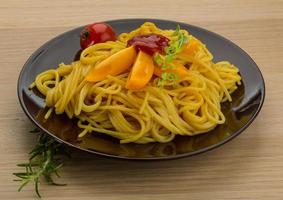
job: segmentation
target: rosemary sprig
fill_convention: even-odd
[[[18,164],[17,166],[25,169],[25,172],[15,173],[12,174],[19,178],[14,181],[19,181],[22,183],[18,189],[20,191],[30,182],[34,182],[35,187],[35,191],[39,198],[40,196],[39,190],[39,186],[41,177],[44,177],[46,182],[51,185],[55,185],[62,186],[66,184],[57,184],[53,179],[54,174],[59,177],[58,171],[63,165],[62,161],[60,158],[61,155],[70,155],[66,151],[64,146],[51,137],[45,134],[41,133],[39,137],[38,142],[29,154],[30,156],[29,161],[26,163]]]
[[[182,49],[184,45],[188,42],[188,38],[180,31],[180,27],[178,24],[172,36],[178,38],[175,40],[170,41],[169,46],[164,49],[165,53],[165,55],[164,56],[159,54],[160,53],[155,54],[154,59],[155,63],[163,70],[172,69],[174,69],[174,65],[172,63],[176,58],[176,56]],[[163,87],[167,81],[172,82],[173,82],[179,79],[179,77],[177,74],[170,72],[163,72],[160,78],[159,79],[157,84],[159,87]]]

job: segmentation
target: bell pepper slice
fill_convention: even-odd
[[[133,64],[136,58],[137,54],[135,49],[133,46],[126,48],[112,55],[104,60],[100,63],[96,65],[94,69],[93,68],[85,78],[86,81],[91,82],[97,82],[103,80],[109,75],[115,76],[120,74],[128,70]]]
[[[170,73],[174,73],[178,75],[181,79],[186,78],[184,77],[188,76],[189,72],[187,68],[181,63],[177,61],[173,61],[174,68],[172,69],[168,69],[164,70],[157,66],[154,67],[154,75],[159,76],[157,77],[161,77],[161,74],[164,72]]]
[[[151,79],[153,75],[154,69],[154,65],[152,57],[146,53],[142,52],[144,51],[139,51],[137,58],[132,68],[127,80],[126,87],[128,89],[140,89],[146,86],[146,85]]]

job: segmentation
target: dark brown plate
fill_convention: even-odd
[[[227,119],[225,124],[217,126],[214,130],[208,133],[192,137],[178,137],[171,142],[165,144],[155,143],[139,145],[140,144],[119,144],[118,140],[111,138],[99,133],[92,134],[85,137],[80,141],[77,140],[77,134],[81,131],[77,128],[75,120],[70,120],[64,115],[53,115],[49,120],[44,120],[43,117],[46,111],[44,108],[45,101],[27,88],[34,80],[37,74],[48,69],[56,68],[60,62],[68,63],[72,62],[80,48],[79,43],[79,35],[82,27],[77,28],[62,34],[46,43],[36,51],[32,55],[24,65],[18,80],[18,95],[20,103],[24,111],[31,120],[41,129],[45,132],[54,137],[59,141],[76,148],[93,153],[116,158],[149,160],[168,159],[194,155],[210,150],[227,142],[245,130],[252,122],[259,112],[264,102],[265,90],[264,81],[261,72],[255,63],[247,53],[230,41],[216,34],[201,28],[187,24],[172,21],[151,19],[123,19],[121,20],[107,21],[115,30],[117,34],[124,32],[128,32],[136,28],[146,21],[154,22],[158,26],[163,29],[175,29],[177,24],[180,24],[181,28],[185,29],[205,43],[214,56],[214,61],[227,60],[239,67],[243,83],[241,87],[232,95],[233,103],[225,103],[222,105],[223,111]]]

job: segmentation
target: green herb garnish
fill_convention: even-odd
[[[163,60],[160,54],[158,53],[157,52],[154,56],[154,60],[157,65],[160,66],[163,64]]]
[[[183,46],[188,42],[188,38],[179,30],[181,30],[179,25],[177,25],[176,29],[173,34],[172,36],[178,38],[175,40],[170,41],[169,46],[164,49],[165,53],[165,55],[161,55],[158,53],[155,54],[154,59],[155,63],[163,70],[172,69],[175,67],[172,63],[176,58],[176,55],[181,51]],[[178,81],[179,77],[176,73],[163,72],[157,83],[158,87],[163,87],[168,81],[171,82]]]
[[[30,182],[34,182],[35,186],[35,190],[38,197],[41,197],[39,190],[39,185],[41,177],[44,177],[47,183],[53,185],[62,186],[66,184],[59,184],[53,181],[53,176],[55,175],[60,178],[58,171],[63,165],[62,161],[59,157],[62,155],[70,155],[66,151],[64,146],[56,141],[56,140],[47,135],[42,133],[39,137],[38,142],[31,152],[29,153],[30,157],[27,163],[18,164],[17,166],[24,168],[26,171],[18,173],[12,173],[19,178],[14,181],[20,181],[21,184],[18,190],[19,191]]]
[[[163,87],[168,81],[171,82],[175,83],[178,79],[179,80],[180,77],[176,74],[174,73],[164,72],[161,74],[161,78],[158,81],[157,86],[159,87]]]
[[[28,131],[31,133],[39,133],[41,131],[37,128],[32,129],[34,130]]]

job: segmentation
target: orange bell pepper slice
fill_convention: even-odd
[[[126,87],[128,89],[140,89],[146,86],[146,85],[151,79],[153,75],[154,69],[154,64],[151,56],[147,54],[142,51],[139,51],[137,58],[132,68],[127,80]]]
[[[126,48],[112,55],[104,60],[100,63],[92,70],[90,72],[85,78],[86,81],[91,82],[97,82],[103,80],[109,75],[115,76],[120,74],[126,71],[131,67],[135,60],[137,55],[135,49],[132,45],[131,47]]]
[[[181,54],[187,55],[191,55],[195,53],[199,48],[201,46],[201,42],[195,38],[191,38],[187,44],[185,45],[180,53]]]
[[[161,77],[161,75],[163,72],[174,73],[178,75],[181,79],[186,78],[184,77],[188,76],[189,72],[187,68],[181,63],[177,61],[173,61],[173,65],[176,66],[172,69],[168,69],[164,70],[157,66],[155,66],[154,70],[154,74],[159,77]]]

